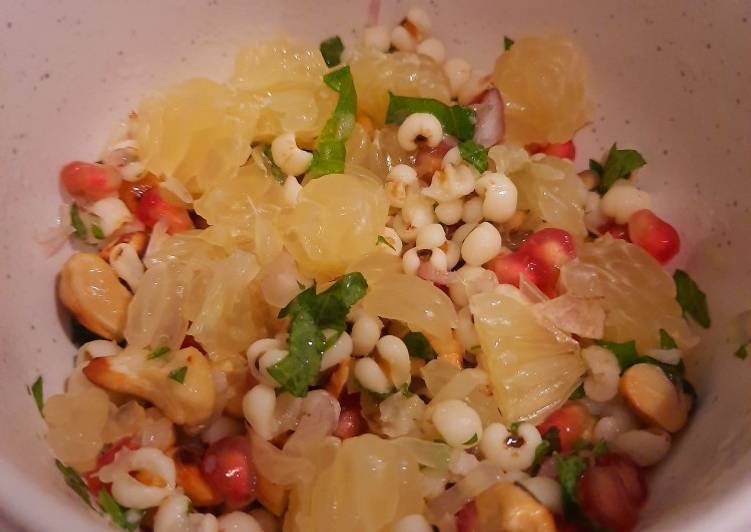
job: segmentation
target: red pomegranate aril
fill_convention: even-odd
[[[570,140],[563,143],[556,143],[544,144],[534,143],[528,144],[525,148],[531,156],[538,153],[543,153],[547,155],[565,159],[574,160],[576,152],[575,144]]]
[[[228,509],[239,509],[244,507],[254,500],[256,495],[257,475],[253,461],[249,440],[241,436],[230,436],[213,443],[206,451],[201,466],[201,470],[208,483],[224,498]]]
[[[627,532],[635,528],[639,510],[647,498],[646,484],[640,468],[627,457],[613,453],[607,453],[596,460],[595,465],[587,469],[579,480],[577,487],[577,496],[586,516],[599,525],[615,532]]]
[[[540,434],[543,435],[551,428],[555,426],[558,430],[562,453],[567,453],[572,450],[577,440],[590,428],[592,420],[588,410],[583,404],[569,401],[565,403],[557,410],[548,416],[537,428]]]
[[[477,508],[475,502],[473,501],[467,503],[459,510],[455,516],[457,532],[476,532],[477,524]]]
[[[333,434],[341,439],[345,439],[361,435],[367,431],[367,423],[361,414],[360,399],[360,395],[356,393],[343,396],[340,402],[341,411],[337,426]]]
[[[521,244],[517,250],[518,253],[527,255],[544,265],[553,268],[559,268],[568,262],[576,256],[574,241],[570,233],[562,229],[546,228],[531,234],[525,242]]]
[[[645,250],[662,264],[666,263],[680,252],[680,238],[675,228],[670,224],[659,218],[651,210],[643,209],[632,214],[628,221],[628,234],[631,242]]]
[[[78,161],[74,161],[64,166],[60,172],[60,178],[62,185],[71,196],[82,201],[95,201],[107,197],[116,195],[120,186],[121,178],[116,169],[104,165]]]
[[[97,464],[95,469],[85,474],[84,479],[90,492],[94,495],[98,495],[99,491],[103,487],[109,491],[111,484],[101,482],[98,476],[98,471],[103,467],[113,462],[118,452],[124,449],[135,450],[140,448],[140,443],[132,438],[126,437],[112,444],[108,449],[101,452],[97,459]]]
[[[424,144],[419,145],[416,155],[415,169],[418,178],[430,184],[430,182],[434,173],[441,168],[442,161],[447,152],[458,144],[457,139],[452,136],[446,135],[436,147],[432,148]]]
[[[610,234],[613,238],[620,239],[627,241],[630,241],[628,234],[628,228],[626,225],[618,224],[614,222],[609,222],[601,227],[599,230],[600,234]]]
[[[139,200],[136,211],[137,217],[148,227],[154,227],[159,221],[163,219],[167,225],[167,231],[171,234],[188,230],[194,228],[188,212],[185,208],[171,204],[164,198],[157,188],[149,188],[142,196]]]

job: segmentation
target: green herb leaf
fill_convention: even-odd
[[[267,169],[271,174],[272,176],[279,184],[283,184],[287,176],[285,174],[276,164],[273,160],[273,156],[271,150],[271,145],[266,145],[263,151],[263,161]]]
[[[617,180],[627,178],[633,172],[647,163],[638,151],[630,149],[619,150],[614,143],[609,152],[605,163],[602,169],[600,182],[598,186],[598,192],[602,195],[606,193]],[[592,168],[591,162],[589,167]]]
[[[92,234],[95,238],[100,240],[105,238],[104,232],[103,231],[100,226],[96,224],[92,224],[91,228]]]
[[[610,342],[602,340],[597,340],[596,344],[609,350],[617,357],[622,372],[630,367],[640,362],[640,357],[638,354],[635,341],[629,341],[621,343]]]
[[[476,432],[470,439],[463,443],[463,445],[473,445],[477,443],[478,441],[478,436]]]
[[[664,329],[660,329],[659,333],[660,337],[660,349],[674,349],[678,348],[677,344],[670,334]]]
[[[333,67],[341,63],[341,56],[344,49],[344,45],[339,36],[335,36],[321,42],[319,48],[325,62],[328,67]]]
[[[340,94],[333,114],[327,121],[318,138],[311,165],[308,171],[308,176],[315,178],[324,175],[343,172],[345,165],[346,149],[345,145],[354,128],[357,105],[357,96],[349,65],[324,75],[324,83]]]
[[[409,398],[413,396],[413,392],[409,389],[409,385],[406,383],[401,385],[398,389],[398,390],[405,398]]]
[[[33,398],[40,414],[43,416],[44,397],[43,396],[43,380],[42,376],[38,376],[37,378],[31,386],[27,386],[27,391]]]
[[[435,359],[437,355],[424,334],[419,332],[409,332],[402,339],[407,347],[410,357],[418,358],[429,361]]]
[[[188,366],[183,366],[172,371],[168,374],[168,378],[169,378],[183,385],[188,370]]]
[[[693,279],[685,272],[681,270],[676,270],[673,277],[676,285],[677,293],[676,298],[683,310],[684,314],[688,314],[695,321],[704,328],[710,328],[711,322],[706,296],[699,288]]]
[[[99,490],[98,498],[98,502],[101,508],[110,518],[113,524],[124,530],[132,531],[139,527],[140,521],[132,522],[128,522],[126,515],[127,508],[122,507],[112,496],[108,491],[103,488]]]
[[[485,172],[488,166],[487,161],[488,156],[487,151],[484,147],[476,143],[471,139],[459,143],[458,147],[461,155],[464,160],[473,166],[481,173]]]
[[[535,449],[535,455],[533,463],[530,469],[531,474],[535,474],[545,458],[561,448],[560,441],[560,433],[558,428],[552,425],[542,436],[542,440]]]
[[[365,294],[367,290],[367,282],[362,274],[358,272],[352,272],[340,277],[336,282],[323,292],[315,296],[315,302],[311,310],[314,319],[319,328],[324,329],[344,330],[346,326],[346,317],[351,306],[358,302]]]
[[[513,422],[509,425],[508,430],[511,434],[516,435],[520,426],[522,422],[520,421],[516,421],[514,422]]]
[[[594,457],[598,457],[604,454],[609,451],[608,443],[604,440],[599,440],[592,448],[592,453]]]
[[[73,203],[70,208],[70,218],[71,224],[74,230],[75,237],[85,241],[87,234],[86,227],[83,222],[80,216],[79,208],[77,203]]]
[[[590,170],[596,172],[601,177],[604,172],[604,168],[601,163],[595,160],[591,159],[589,161],[589,168]]]
[[[589,449],[591,446],[590,442],[580,437],[575,440],[575,441],[573,445],[573,450],[576,454],[580,451],[585,449]]]
[[[473,138],[475,127],[475,111],[468,107],[464,107],[459,105],[449,106],[436,99],[399,96],[389,92],[389,103],[385,123],[401,124],[409,115],[416,113],[428,113],[434,115],[442,124],[444,133],[455,136],[461,141]]]
[[[562,492],[564,512],[567,517],[575,516],[579,511],[579,502],[576,493],[577,483],[580,477],[587,467],[587,461],[580,456],[572,455],[565,457],[559,455],[556,458],[556,469],[559,481],[562,487]]]
[[[396,251],[395,247],[383,236],[382,235],[378,235],[376,243],[376,245],[383,244],[387,246],[394,251]]]
[[[509,36],[504,36],[504,51],[506,51],[510,50],[513,45],[515,41],[508,37]]]
[[[579,385],[572,393],[569,398],[569,400],[576,400],[581,399],[585,397],[585,393],[583,387],[583,385]]]
[[[55,464],[57,468],[63,476],[65,483],[89,506],[93,508],[87,486],[76,470],[71,467],[67,466],[58,460],[55,460]]]
[[[342,330],[335,330],[328,338],[324,337],[325,338],[323,348],[323,352],[327,351],[330,348],[336,343],[341,336],[343,332]]]
[[[155,359],[163,356],[169,352],[170,351],[169,347],[165,346],[160,346],[155,349],[150,353],[148,354],[147,359],[148,360]]]
[[[742,345],[735,351],[734,356],[742,360],[744,360],[748,357],[747,347],[749,344],[748,342]]]

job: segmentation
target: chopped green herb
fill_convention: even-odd
[[[488,166],[487,162],[488,154],[486,149],[482,146],[476,143],[471,139],[459,143],[458,147],[462,158],[477,169],[481,173],[485,172]]]
[[[470,439],[463,443],[463,445],[473,445],[477,443],[478,441],[478,435],[475,433]]]
[[[542,440],[535,449],[535,454],[533,463],[529,470],[532,474],[536,473],[545,458],[561,448],[560,441],[560,433],[558,428],[552,425],[542,436]]]
[[[510,50],[513,45],[515,41],[508,37],[509,36],[504,36],[504,51],[506,51]]]
[[[387,246],[394,251],[396,251],[395,247],[392,244],[392,243],[383,236],[382,235],[378,235],[376,243],[376,245],[383,244]]]
[[[349,65],[324,75],[324,82],[339,94],[338,102],[333,113],[324,126],[318,138],[311,165],[307,174],[313,178],[332,173],[343,173],[345,165],[346,149],[345,145],[354,128],[357,105],[357,96]]]
[[[520,421],[516,421],[514,422],[513,422],[509,425],[508,430],[511,434],[515,434],[514,435],[518,433],[518,430],[522,422]]]
[[[402,338],[407,347],[410,357],[418,358],[429,361],[436,358],[437,354],[423,333],[417,332],[409,332]]]
[[[576,400],[581,399],[585,397],[585,393],[583,387],[583,385],[579,385],[572,393],[569,398],[569,400]]]
[[[747,348],[749,344],[749,342],[747,342],[742,345],[735,351],[734,356],[742,360],[746,359],[748,355]]]
[[[413,396],[413,392],[409,389],[409,385],[406,383],[401,385],[398,389],[398,390],[405,398],[409,398]]]
[[[640,362],[640,357],[638,354],[635,341],[629,341],[621,343],[611,342],[597,339],[596,344],[609,350],[616,356],[622,371],[624,371],[630,367]]]
[[[596,172],[601,177],[604,172],[604,168],[601,163],[595,160],[591,159],[589,161],[589,168],[590,170]]]
[[[55,465],[63,476],[65,483],[89,506],[93,508],[91,502],[88,488],[76,470],[71,467],[67,466],[58,460],[55,460]]]
[[[155,359],[163,356],[166,354],[170,351],[169,347],[165,346],[160,346],[155,349],[147,356],[147,360]]]
[[[322,293],[317,294],[315,285],[300,292],[287,306],[280,310],[278,318],[289,316],[293,317],[289,328],[289,355],[269,368],[268,372],[281,386],[286,391],[298,397],[304,396],[317,377],[320,367],[322,353],[325,349],[326,341],[323,333],[323,329],[346,330],[346,317],[351,306],[361,299],[367,291],[367,283],[363,275],[356,271],[343,276]]]
[[[572,455],[565,457],[559,455],[556,458],[556,470],[562,489],[563,506],[565,515],[569,517],[576,515],[579,511],[579,503],[576,492],[577,483],[580,477],[587,467],[587,461],[580,456]]]
[[[608,443],[604,440],[599,440],[592,448],[592,453],[594,457],[598,457],[604,454],[609,451]]]
[[[339,36],[335,36],[321,42],[319,49],[327,66],[332,67],[337,66],[341,61],[341,56],[344,49],[344,45]]]
[[[113,524],[124,530],[131,531],[136,530],[140,524],[139,521],[135,522],[129,522],[126,516],[127,509],[121,506],[112,496],[108,491],[103,488],[101,488],[98,495],[98,502],[101,508],[110,518]]]
[[[183,366],[172,371],[168,374],[168,378],[169,378],[183,385],[188,370],[188,366]]]
[[[77,203],[73,203],[70,208],[70,218],[71,224],[74,230],[74,235],[78,238],[82,240],[86,240],[87,232],[86,227],[83,222],[80,216],[79,208]]]
[[[602,195],[606,193],[618,179],[628,178],[632,172],[646,164],[646,162],[642,156],[638,151],[630,149],[617,149],[615,142],[609,152],[605,163],[600,173],[601,177],[598,187],[598,192]],[[590,167],[592,170],[592,164],[590,161]]]
[[[27,385],[27,391],[33,398],[40,414],[43,416],[44,397],[43,396],[43,380],[42,376],[38,376],[34,382],[29,388]]]
[[[659,329],[660,341],[660,349],[675,349],[678,347],[677,344],[670,334],[664,329]]]
[[[266,145],[263,151],[263,161],[268,170],[272,176],[279,184],[283,184],[287,176],[285,174],[276,164],[273,160],[273,156],[271,150],[271,145]]]
[[[343,331],[339,330],[335,330],[329,337],[325,339],[323,349],[324,353],[326,351],[334,345],[342,335]]]
[[[100,226],[96,224],[92,224],[91,228],[92,234],[95,238],[100,240],[105,238],[104,232],[103,231]]]
[[[590,442],[580,437],[575,440],[575,441],[573,445],[573,451],[576,453],[586,449],[589,449],[591,446]]]
[[[684,314],[688,314],[695,321],[704,328],[710,328],[711,322],[706,297],[692,278],[685,272],[681,270],[676,270],[673,277],[676,285],[677,293],[676,298],[683,310]]]
[[[459,105],[449,106],[436,99],[399,96],[389,92],[389,103],[385,123],[400,124],[410,115],[416,113],[428,113],[434,115],[442,124],[444,133],[455,136],[461,141],[473,138],[475,127],[475,111],[468,107],[464,107]]]

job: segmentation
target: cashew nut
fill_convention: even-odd
[[[284,173],[291,176],[295,176],[303,174],[311,164],[313,154],[299,148],[296,141],[294,132],[287,132],[276,137],[271,144],[271,150],[273,161]]]
[[[62,303],[76,318],[85,327],[103,338],[114,340],[122,339],[126,321],[127,311],[132,295],[120,282],[112,267],[96,254],[78,253],[69,258],[62,267],[58,288],[58,294]]]
[[[522,488],[513,484],[505,483],[499,483],[480,494],[475,500],[477,509],[477,530],[484,531],[525,532],[555,532],[556,528],[554,520],[550,511]]]
[[[181,487],[185,493],[196,507],[200,507],[215,506],[223,502],[223,498],[206,480],[201,472],[201,462],[202,458],[199,453],[186,447],[170,449],[166,454],[174,460],[176,472],[176,482],[177,486]]]
[[[638,416],[646,421],[657,425],[671,433],[678,432],[686,423],[691,402],[688,396],[679,391],[658,366],[646,363],[640,363],[629,368],[622,376],[620,382],[620,391],[625,400]]]
[[[435,116],[429,113],[413,113],[406,118],[399,128],[397,134],[397,139],[401,147],[408,151],[413,151],[417,149],[417,139],[424,139],[428,146],[435,147],[441,142],[443,135],[443,131],[441,123]]]
[[[137,396],[149,401],[162,410],[166,417],[180,425],[197,425],[206,421],[212,414],[216,398],[210,364],[201,352],[191,346],[176,352],[170,352],[156,358],[148,359],[148,352],[142,349],[126,348],[117,356],[93,359],[83,370],[84,375],[93,383],[108,390]]]

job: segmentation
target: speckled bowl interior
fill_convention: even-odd
[[[643,530],[751,531],[751,367],[732,356],[735,347],[726,340],[728,319],[751,306],[751,265],[748,250],[751,197],[748,176],[751,165],[751,69],[751,3],[739,1],[573,2],[465,0],[461,2],[432,0],[424,6],[434,16],[434,34],[444,40],[451,54],[466,57],[478,68],[490,68],[504,37],[548,32],[569,33],[587,50],[593,65],[592,93],[597,103],[594,122],[576,138],[581,167],[589,156],[600,156],[613,142],[640,149],[649,163],[640,174],[640,184],[654,195],[656,210],[679,227],[684,249],[673,265],[689,270],[708,294],[715,328],[705,334],[692,362],[701,402],[690,428],[675,442],[673,455],[653,474],[650,501],[643,514]],[[314,42],[335,33],[352,40],[352,29],[366,23],[367,0],[335,1],[232,0],[95,2],[34,0],[3,3],[0,13],[0,259],[0,529],[40,531],[100,531],[106,525],[65,487],[44,441],[44,426],[25,387],[42,373],[48,395],[60,390],[75,353],[61,322],[53,291],[56,273],[70,249],[47,260],[33,239],[55,220],[59,199],[56,174],[62,163],[74,158],[95,159],[112,127],[146,92],[186,77],[203,75],[220,79],[227,76],[235,50],[244,43],[282,31]],[[382,0],[381,21],[394,24],[410,4]]]

